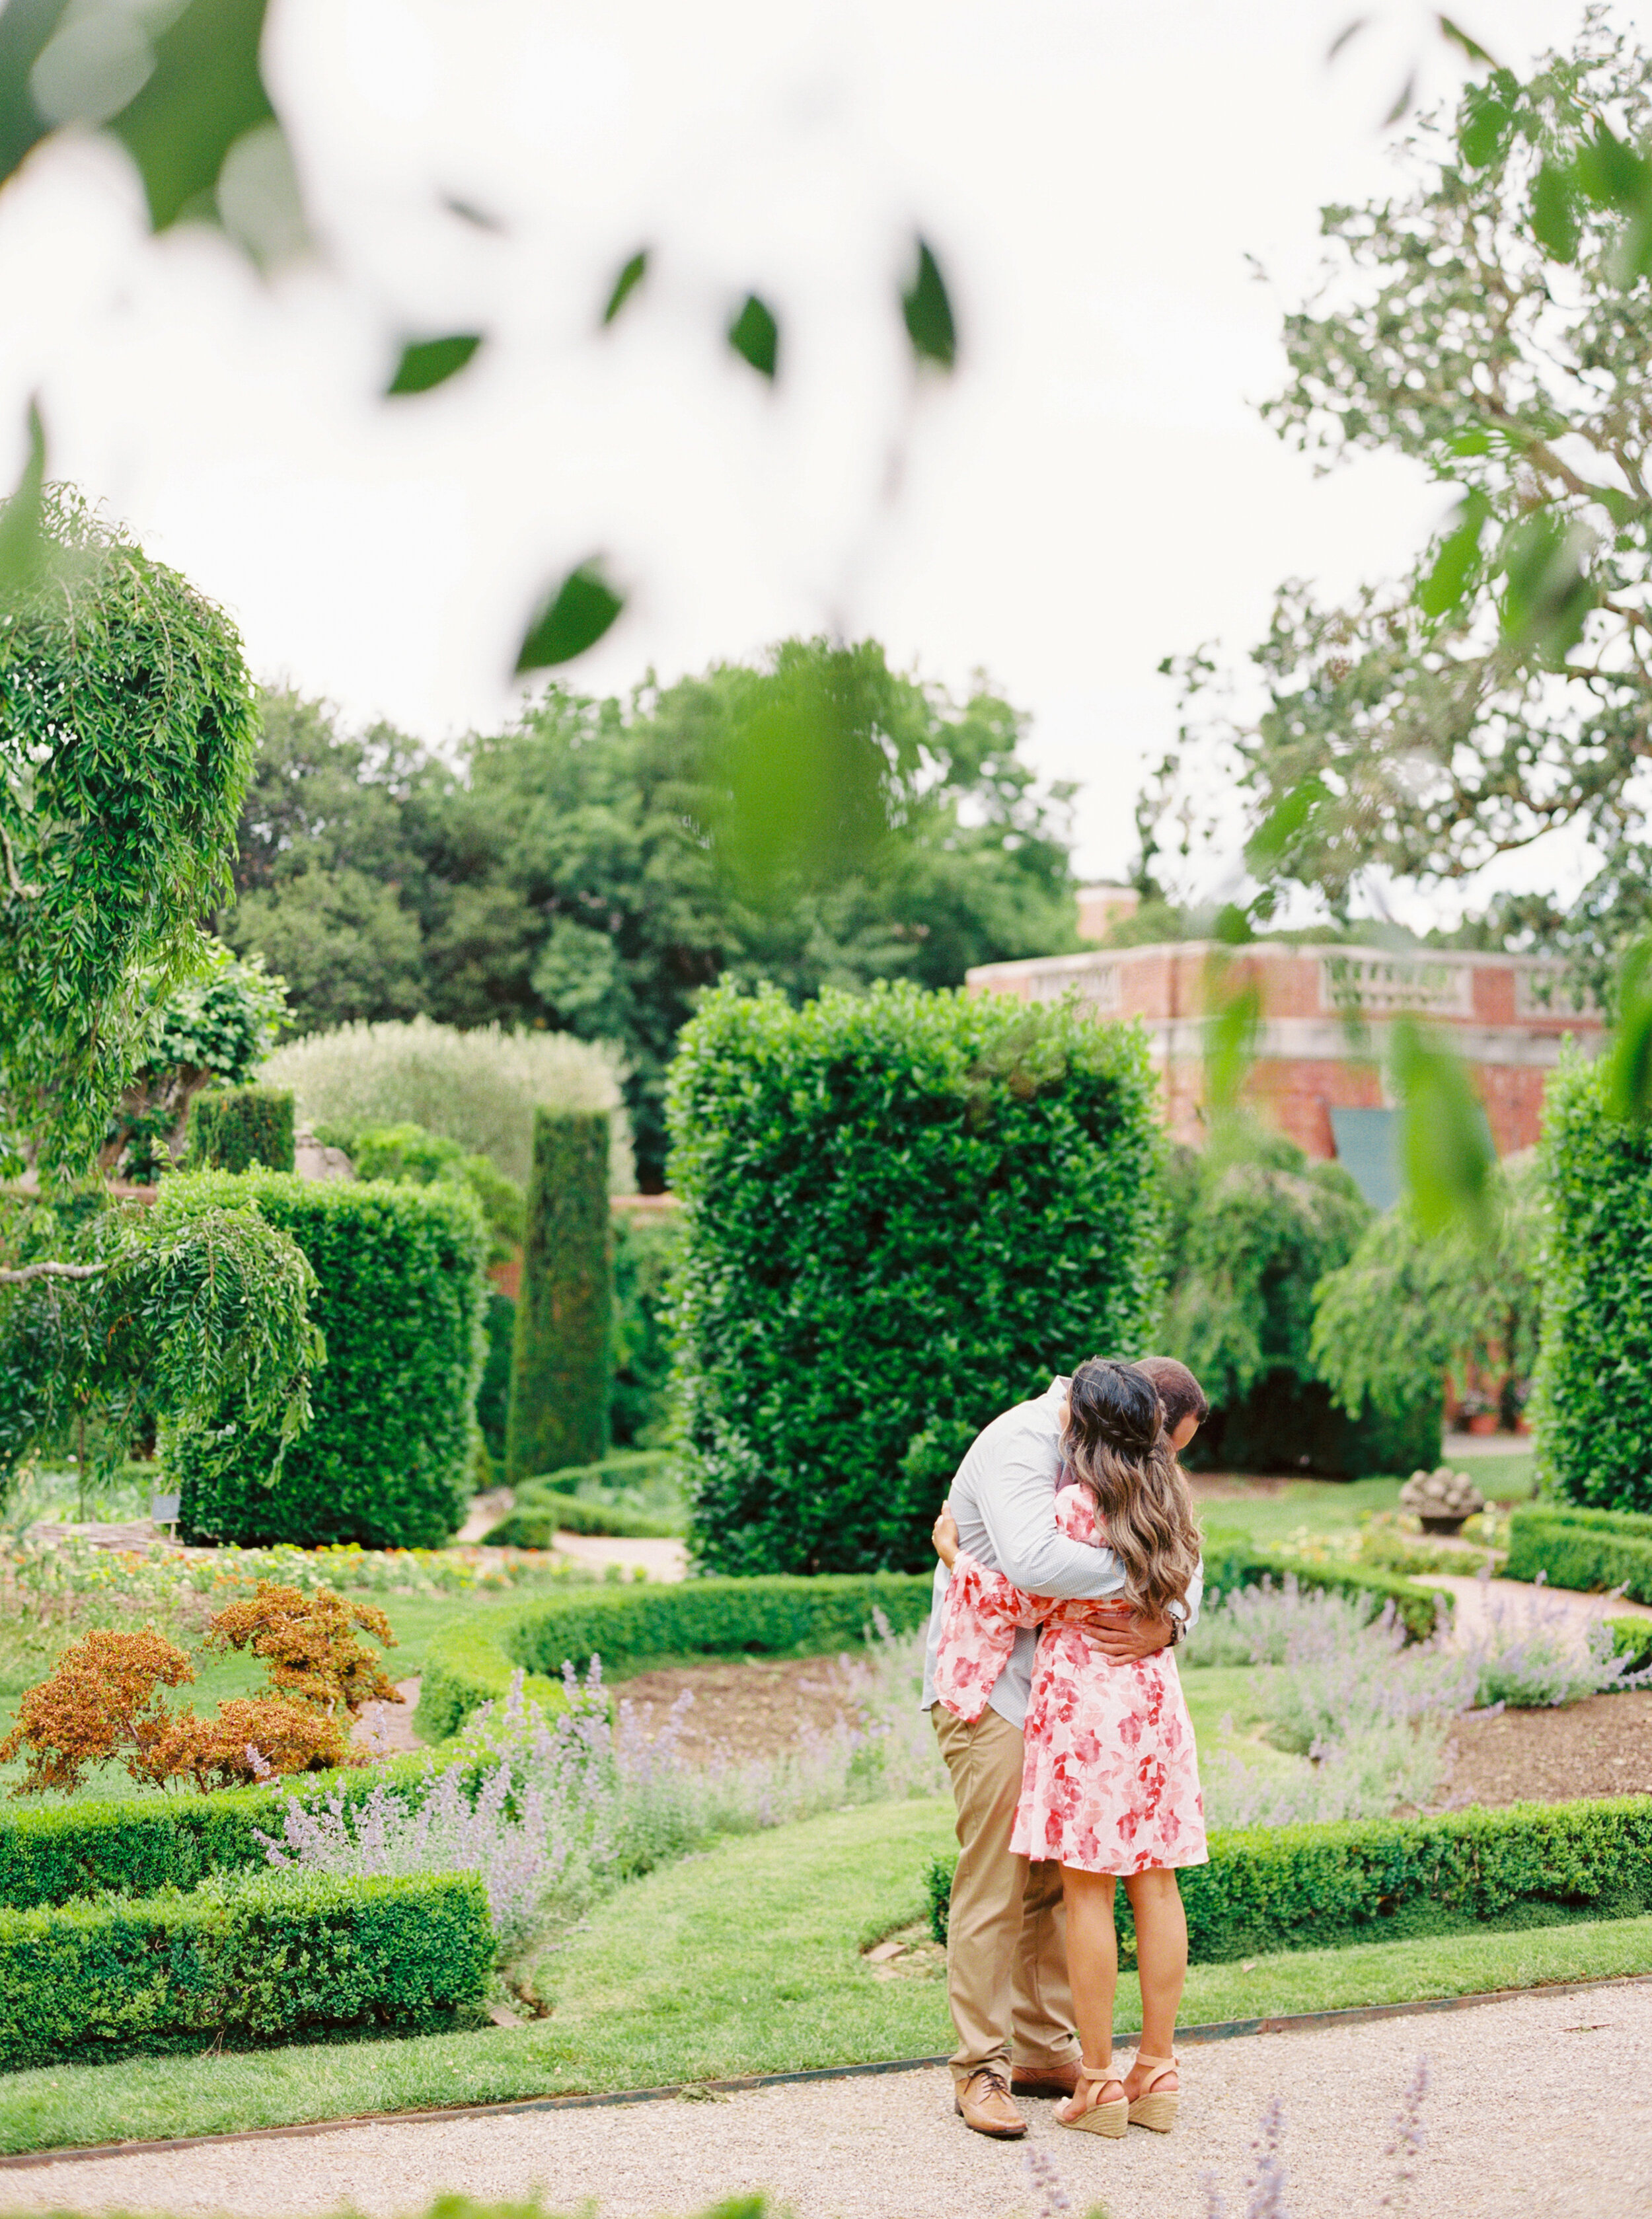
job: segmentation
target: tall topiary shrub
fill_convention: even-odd
[[[186,1539],[253,1544],[355,1541],[370,1547],[442,1545],[463,1520],[469,1501],[474,1402],[481,1364],[486,1234],[473,1198],[459,1187],[307,1181],[259,1172],[242,1176],[216,1172],[166,1181],[156,1207],[165,1217],[252,1203],[264,1219],[290,1234],[320,1281],[310,1314],[326,1338],[326,1363],[314,1380],[312,1426],[281,1453],[274,1429],[245,1425],[227,1411],[215,1422],[162,1437],[162,1458],[181,1493],[180,1520]]]
[[[511,1482],[601,1458],[609,1446],[612,1349],[612,1237],[608,1178],[611,1138],[607,1112],[540,1110],[536,1113],[525,1240],[515,1324],[506,1438],[506,1470]]]
[[[243,1172],[258,1166],[290,1173],[295,1165],[294,1096],[290,1091],[252,1085],[211,1090],[197,1095],[189,1106],[187,1168]]]
[[[1574,1502],[1607,1510],[1652,1512],[1652,1126],[1620,1124],[1608,1112],[1605,1068],[1586,1061],[1568,1045],[1547,1089],[1539,1160],[1549,1199],[1539,1352],[1531,1404],[1540,1480]]]
[[[876,987],[864,998],[829,991],[798,1010],[772,989],[748,998],[725,986],[708,997],[682,1036],[670,1086],[673,1184],[684,1201],[684,1247],[677,1292],[678,1373],[694,1472],[693,1545],[701,1562],[722,1573],[927,1569],[930,1522],[963,1449],[991,1417],[1094,1352],[1140,1353],[1158,1306],[1163,1142],[1146,1043],[1138,1029],[1102,1026],[1073,1004],[1024,1006],[903,985]]]

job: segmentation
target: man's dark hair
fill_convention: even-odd
[[[1146,1374],[1154,1385],[1163,1408],[1166,1431],[1173,1433],[1185,1417],[1191,1414],[1201,1426],[1209,1415],[1209,1403],[1196,1377],[1186,1365],[1173,1358],[1152,1356],[1139,1358],[1134,1368]]]

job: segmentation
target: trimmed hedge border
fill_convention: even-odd
[[[456,1731],[472,1711],[504,1694],[514,1670],[528,1672],[525,1693],[561,1704],[563,1661],[584,1672],[595,1655],[608,1672],[663,1656],[817,1655],[860,1644],[876,1610],[895,1632],[908,1632],[927,1622],[933,1593],[933,1576],[879,1574],[692,1580],[680,1582],[585,1588],[508,1613],[494,1612],[437,1633],[428,1648],[417,1719],[419,1730],[437,1739]]]
[[[610,1673],[665,1656],[814,1655],[859,1644],[875,1609],[897,1634],[927,1623],[933,1592],[933,1575],[883,1574],[804,1576],[782,1575],[582,1589],[512,1613],[464,1621],[435,1636],[428,1649],[416,1723],[429,1739],[446,1739],[481,1703],[502,1697],[516,1669],[531,1674],[526,1692],[560,1706],[563,1661],[584,1672],[594,1654]],[[1243,1535],[1217,1533],[1206,1541],[1207,1592],[1295,1576],[1302,1585],[1394,1602],[1409,1635],[1424,1638],[1435,1629],[1438,1599],[1422,1587],[1389,1574],[1314,1566],[1254,1549]]]
[[[303,1775],[284,1786],[231,1789],[204,1795],[152,1794],[27,1808],[0,1808],[0,1908],[21,1911],[61,1905],[103,1893],[144,1898],[169,1886],[192,1890],[211,1874],[268,1868],[259,1832],[280,1837],[284,1796],[295,1787],[310,1806],[337,1792],[347,1808],[366,1799],[380,1782],[418,1799],[438,1775],[425,1751],[396,1757],[382,1765]]]
[[[13,2069],[73,2059],[82,2062],[200,2048],[223,2039],[270,2042],[368,2020],[420,2029],[444,2023],[484,1995],[495,1951],[485,1890],[472,1873],[363,1877],[309,1873],[257,1875],[184,1893],[0,1913],[0,2067]]]
[[[1621,1588],[1632,1601],[1652,1603],[1652,1515],[1574,1509],[1557,1504],[1544,1504],[1512,1513],[1510,1548],[1504,1576],[1530,1582],[1543,1574],[1552,1587],[1599,1591]]]
[[[615,1538],[683,1538],[683,1523],[619,1507],[550,1489],[531,1488],[520,1490],[518,1506],[483,1537],[484,1545],[537,1549],[552,1547],[556,1532]]]
[[[1484,1921],[1539,1904],[1609,1917],[1639,1915],[1652,1909],[1652,1795],[1453,1812],[1416,1819],[1214,1831],[1209,1838],[1210,1862],[1179,1874],[1193,1962],[1220,1962],[1299,1947],[1331,1947],[1430,1930],[1465,1920]],[[935,1857],[922,1876],[935,1938],[944,1941],[954,1857]],[[1120,1956],[1133,1962],[1134,1937],[1121,1900]]]
[[[1380,1607],[1391,1601],[1410,1639],[1425,1639],[1436,1630],[1444,1595],[1407,1577],[1372,1569],[1321,1565],[1257,1548],[1245,1533],[1218,1528],[1205,1535],[1203,1548],[1206,1595],[1261,1583],[1266,1578],[1279,1583],[1290,1576],[1300,1586],[1354,1597],[1369,1597]]]

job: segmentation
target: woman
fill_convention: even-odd
[[[1186,1927],[1175,1872],[1208,1858],[1193,1731],[1174,1664],[1164,1652],[1115,1664],[1088,1641],[1084,1623],[1096,1606],[1029,1596],[958,1548],[956,1529],[943,1513],[935,1546],[951,1569],[935,1680],[938,1700],[961,1719],[978,1717],[1019,1626],[1042,1624],[1025,1734],[1024,1781],[1010,1845],[1013,1854],[1060,1862],[1067,1915],[1068,1953],[1082,2051],[1079,2087],[1056,2115],[1060,2124],[1117,2137],[1133,2122],[1164,2132],[1174,2123],[1180,2092],[1172,2040],[1187,1963]],[[1094,1358],[1073,1373],[1063,1428],[1065,1484],[1057,1498],[1057,1525],[1072,1539],[1112,1549],[1126,1570],[1129,1601],[1156,1617],[1183,1601],[1200,1561],[1190,1496],[1170,1444],[1155,1383],[1138,1367]],[[1114,2071],[1111,2047],[1117,1960],[1113,1892],[1122,1877],[1134,1917],[1143,2009],[1142,2041],[1127,2073]]]

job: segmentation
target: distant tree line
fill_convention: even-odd
[[[224,940],[287,979],[297,1032],[422,1012],[449,1024],[551,1028],[616,1044],[624,1058],[642,1183],[659,1185],[665,1159],[663,1078],[676,1037],[701,991],[722,977],[774,982],[794,999],[894,977],[935,988],[960,985],[970,965],[1077,947],[1068,834],[1070,786],[1040,784],[1021,753],[1026,719],[984,689],[963,702],[889,669],[881,648],[790,642],[761,668],[725,664],[666,688],[649,684],[627,700],[592,700],[554,687],[508,730],[472,737],[445,758],[382,724],[354,734],[324,704],[287,690],[264,692],[258,761],[240,821],[234,898],[216,920]],[[815,793],[778,784],[773,824],[748,817],[766,749],[779,755],[788,702],[828,705]],[[789,818],[804,805],[813,813],[806,840],[790,836]],[[835,855],[820,824],[841,828]]]

